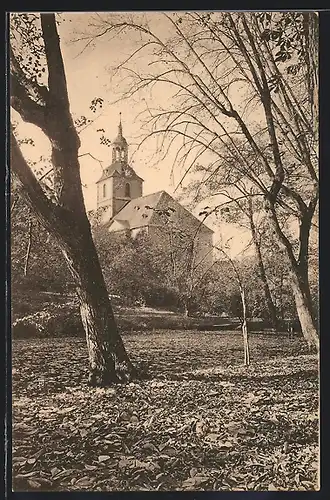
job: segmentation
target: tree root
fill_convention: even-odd
[[[90,369],[88,379],[88,384],[92,387],[108,387],[114,385],[112,384],[126,383],[140,378],[139,371],[135,368],[133,364],[121,363],[117,363],[115,369],[108,370]]]
[[[117,374],[116,371],[107,371],[92,369],[91,368],[89,373],[88,380],[88,384],[92,387],[107,387],[120,382],[120,379]]]

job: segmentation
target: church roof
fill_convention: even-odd
[[[123,175],[127,178],[133,178],[131,177],[138,178],[142,180],[144,180],[142,178],[138,176],[132,167],[131,167],[127,164],[123,164],[123,162],[117,161],[104,169],[101,177],[100,178],[97,182],[98,183],[106,179],[115,175]]]
[[[122,125],[121,120],[121,112],[120,115],[120,120],[118,128],[118,133],[116,138],[112,141],[112,145],[118,145],[125,148],[126,146],[127,148],[128,144],[126,140],[123,135]]]
[[[162,195],[165,191],[160,191],[155,193],[137,198],[132,200],[123,207],[113,218],[113,220],[118,221],[123,221],[124,220],[128,222],[131,229],[147,225],[150,221],[153,214],[153,210],[146,207],[151,206],[149,207],[156,208]]]
[[[198,226],[203,230],[213,233],[213,231],[204,224],[199,221],[192,213],[187,210],[166,192],[163,190],[158,192],[154,193],[134,199],[127,203],[112,219],[108,221],[109,229],[115,231],[119,229],[118,222],[125,222],[126,228],[133,229],[151,225],[163,225],[163,220],[160,211],[172,209],[176,216],[181,219],[187,216],[197,229]]]

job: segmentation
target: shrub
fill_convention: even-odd
[[[54,337],[79,337],[84,335],[84,332],[78,309],[70,304],[64,305],[54,304],[36,313],[21,317],[15,320],[12,325],[12,335],[16,338],[26,338],[35,337],[39,338]]]
[[[36,337],[42,337],[46,336],[46,326],[50,316],[49,314],[43,311],[44,312],[39,312],[26,316],[21,317],[14,321],[12,325],[12,331],[13,337],[23,338]]]

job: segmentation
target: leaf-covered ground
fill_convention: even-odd
[[[148,334],[132,334],[124,337],[125,343],[135,363],[148,373],[149,378],[107,389],[91,389],[86,384],[87,355],[85,343],[79,339],[17,340],[13,342],[13,485],[14,491],[31,490],[108,491],[121,490],[318,490],[318,369],[317,356],[306,354],[302,340],[268,335],[251,335],[251,367],[242,367],[242,341],[239,333],[161,331]]]

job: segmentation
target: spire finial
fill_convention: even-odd
[[[119,125],[118,129],[119,131],[119,135],[122,136],[122,129],[121,114],[123,113],[119,112]]]

